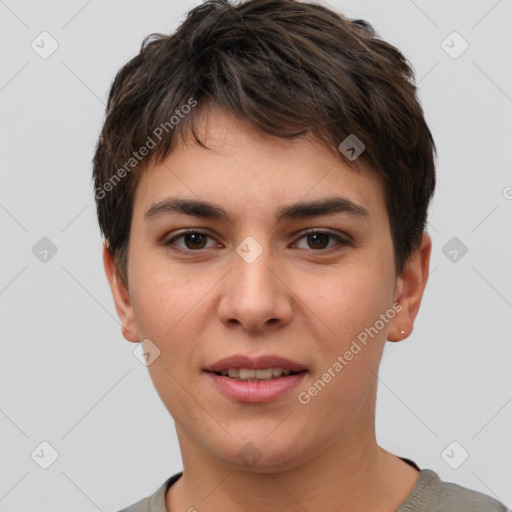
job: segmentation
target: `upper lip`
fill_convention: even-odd
[[[242,355],[233,355],[219,360],[205,368],[205,371],[214,372],[218,372],[232,368],[257,369],[280,368],[287,369],[293,372],[299,372],[307,369],[302,365],[292,360],[275,355],[264,355],[257,357],[250,357]]]

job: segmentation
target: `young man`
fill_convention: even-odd
[[[194,8],[175,34],[145,39],[140,53],[118,72],[110,92],[107,115],[94,160],[95,193],[100,227],[105,238],[104,263],[125,339],[142,344],[154,386],[174,419],[183,461],[183,472],[171,477],[152,495],[126,511],[315,511],[360,512],[505,511],[505,507],[489,496],[440,480],[436,473],[381,449],[375,438],[375,406],[378,370],[385,341],[401,341],[411,333],[428,277],[431,240],[425,230],[428,206],[435,187],[435,146],[416,95],[411,67],[399,51],[381,40],[365,21],[348,19],[321,6],[290,0],[254,0],[234,6],[226,0],[213,0]]]

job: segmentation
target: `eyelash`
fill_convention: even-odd
[[[189,229],[184,231],[165,242],[164,245],[179,252],[186,253],[197,253],[205,250],[205,248],[199,249],[187,249],[172,247],[174,245],[175,241],[188,235],[196,234],[214,239],[211,235],[205,232],[193,229]],[[329,231],[316,229],[318,230],[311,230],[303,233],[298,239],[299,240],[315,234],[323,234],[335,239],[340,247],[350,245],[349,241]],[[309,249],[315,252],[329,252],[337,247],[329,247],[331,248],[317,249]]]

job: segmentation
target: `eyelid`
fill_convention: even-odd
[[[327,234],[331,236],[339,239],[344,242],[349,243],[352,239],[348,234],[340,232],[327,228],[311,228],[296,234],[300,238],[305,237],[303,236],[319,233],[323,234]]]
[[[352,239],[349,235],[340,233],[327,228],[313,228],[300,232],[295,235],[295,244],[300,240],[308,236],[315,234],[326,234],[332,238],[336,239],[338,248],[340,245],[341,247],[352,244]],[[216,238],[208,232],[200,228],[189,228],[179,232],[170,238],[164,240],[163,245],[171,247],[175,241],[189,234],[199,234],[210,238],[214,240]],[[175,251],[189,253],[199,253],[208,248],[199,249],[195,250],[191,249],[183,249],[178,247],[174,247]],[[300,249],[303,250],[307,250],[318,253],[327,252],[336,248],[336,246],[325,249]]]
[[[162,242],[164,246],[172,246],[175,241],[189,234],[197,234],[211,238],[213,240],[216,238],[208,232],[202,229],[196,228],[189,228],[181,231],[169,238],[164,238],[163,242]],[[204,249],[195,250],[187,249],[176,248],[177,251],[185,252],[190,253],[196,252],[198,253],[204,250]]]
[[[352,240],[350,236],[346,234],[342,234],[336,231],[334,231],[328,228],[313,228],[304,231],[298,234],[295,244],[300,240],[305,237],[315,234],[325,234],[333,238],[337,241],[337,245],[333,247],[322,249],[314,250],[316,249],[302,249],[307,250],[317,253],[327,253],[338,248],[352,244]]]

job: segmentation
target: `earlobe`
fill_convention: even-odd
[[[418,313],[425,288],[428,280],[430,255],[431,255],[432,242],[428,233],[424,232],[422,236],[422,241],[420,246],[410,258],[405,267],[403,274],[398,280],[396,302],[400,303],[401,308],[392,321],[388,333],[388,340],[393,342],[400,341],[409,336],[413,329],[414,321]]]
[[[134,342],[139,342],[140,340],[134,319],[134,313],[133,309],[127,288],[121,281],[114,263],[113,256],[105,241],[103,247],[103,259],[106,275],[110,286],[118,316],[121,322],[123,336],[127,341]]]

